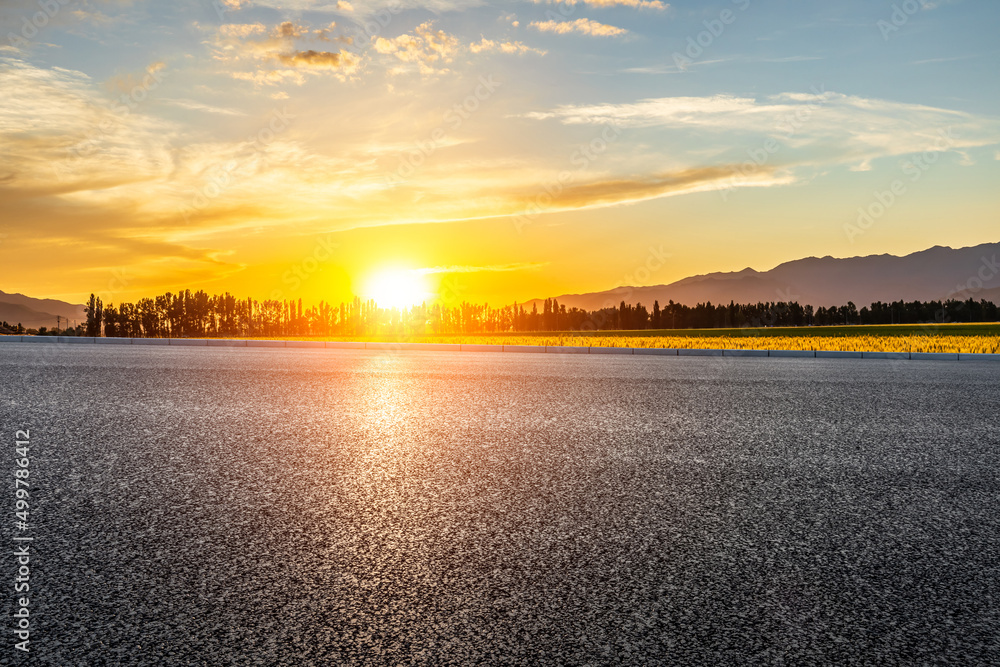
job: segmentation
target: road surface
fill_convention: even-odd
[[[1000,394],[997,364],[973,362],[683,358],[304,350],[15,345],[0,349],[4,475],[13,475],[15,430],[30,429],[31,520],[25,532],[14,527],[14,486],[4,494],[7,539],[31,534],[31,665],[555,664],[916,663],[936,661],[970,664],[1000,661]],[[6,625],[0,664],[30,664],[13,646],[15,557],[2,562]]]

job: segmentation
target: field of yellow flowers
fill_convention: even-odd
[[[414,342],[461,343],[520,345],[572,346],[689,349],[827,350],[832,351],[1000,353],[1000,336],[885,336],[871,335],[849,336],[774,336],[762,337],[728,336],[699,337],[685,336],[616,336],[584,337],[568,335],[548,336],[441,336],[410,339]]]
[[[690,349],[822,350],[827,351],[918,352],[979,353],[1000,353],[1000,324],[967,324],[963,325],[939,325],[933,328],[911,325],[824,327],[799,329],[697,330],[574,333],[569,332],[518,334],[446,335],[418,335],[340,338],[340,340],[357,340],[391,342],[485,344]]]

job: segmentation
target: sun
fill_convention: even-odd
[[[391,308],[406,309],[426,301],[433,296],[427,287],[426,277],[422,273],[412,270],[392,268],[379,271],[371,275],[364,285],[361,296],[367,299],[373,299],[379,308]]]

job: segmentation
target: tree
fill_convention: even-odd
[[[96,327],[96,299],[93,293],[90,296],[88,304],[85,310],[87,315],[86,330],[88,338],[98,335],[95,333]]]
[[[88,306],[86,307],[87,317],[87,324],[86,335],[90,337],[101,337],[103,326],[103,305],[101,299],[92,293],[89,300]]]

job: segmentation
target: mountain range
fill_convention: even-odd
[[[606,291],[581,294],[567,294],[556,297],[560,305],[590,310],[616,306],[623,300],[630,304],[641,303],[650,308],[656,300],[661,306],[671,301],[691,306],[706,302],[719,303],[796,302],[817,307],[840,306],[852,301],[860,308],[876,301],[928,301],[951,298],[985,300],[1000,304],[1000,243],[990,243],[955,249],[938,246],[903,256],[885,254],[850,258],[812,257],[786,262],[764,272],[749,268],[736,272],[722,272],[693,276],[668,284],[649,286],[625,286]],[[525,304],[527,308],[542,302],[537,299]]]
[[[1000,242],[962,248],[938,246],[903,256],[885,254],[851,258],[811,257],[787,262],[765,272],[747,268],[737,272],[719,272],[689,277],[669,284],[649,286],[628,286],[600,292],[556,296],[561,305],[591,310],[618,305],[623,300],[630,304],[641,303],[650,308],[655,300],[663,305],[671,301],[691,306],[701,303],[747,303],[793,301],[814,306],[841,306],[852,300],[859,308],[877,301],[928,301],[951,298],[985,300],[1000,304]],[[29,327],[55,327],[58,316],[74,324],[86,321],[85,306],[52,299],[40,299],[0,291],[0,320]],[[528,309],[537,304],[540,308],[543,300],[537,299],[523,304]]]
[[[27,328],[37,328],[43,326],[53,329],[57,323],[57,316],[62,318],[61,326],[66,327],[67,320],[71,324],[77,324],[86,322],[86,313],[82,304],[77,305],[54,299],[39,299],[19,294],[10,294],[0,291],[0,321],[5,321],[13,325],[20,323]]]

